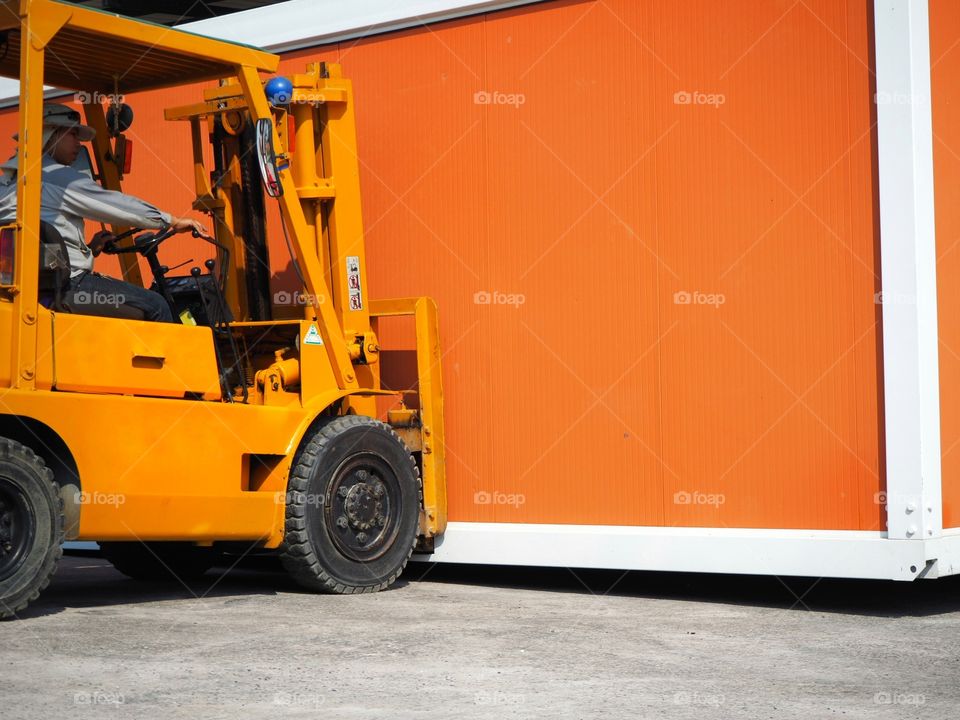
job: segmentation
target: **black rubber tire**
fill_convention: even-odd
[[[203,576],[216,562],[218,555],[212,548],[200,547],[188,542],[168,542],[108,541],[99,543],[102,557],[109,561],[118,571],[135,580],[158,582],[171,582],[195,580]]]
[[[52,472],[31,449],[15,441],[0,437],[0,497],[4,498],[5,517],[0,512],[0,521],[4,526],[0,531],[4,545],[0,552],[0,619],[11,618],[24,609],[48,586],[61,558],[64,533],[64,517],[62,500]],[[21,542],[12,541],[15,526],[17,536],[23,538]],[[10,561],[6,567],[3,562],[8,551]]]
[[[412,553],[418,533],[422,496],[419,469],[411,453],[389,425],[365,416],[349,415],[334,418],[310,431],[293,463],[288,481],[286,501],[285,536],[280,549],[280,558],[285,568],[300,585],[315,591],[338,594],[375,592],[387,588],[400,576]],[[365,509],[357,512],[376,513],[369,532],[376,537],[366,544],[357,539],[367,530],[352,523],[370,520],[368,516],[358,518],[351,510],[349,526],[337,526],[337,517],[346,522],[348,504],[352,500]],[[345,546],[356,543],[357,549]]]

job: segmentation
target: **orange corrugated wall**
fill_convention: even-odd
[[[930,0],[932,106],[934,138],[934,175],[937,254],[939,350],[940,373],[943,522],[945,528],[960,527],[960,405],[956,402],[960,394],[960,325],[956,322],[960,311],[960,283],[955,282],[960,275],[960,90],[956,80],[960,75],[960,51],[955,40],[960,34],[960,4],[950,0]]]
[[[447,419],[450,519],[461,521],[846,529],[883,529],[879,284],[870,3],[839,0],[696,2],[606,0],[544,3],[287,55],[285,73],[316,59],[339,61],[355,85],[371,297],[431,294],[440,304]],[[139,175],[126,186],[175,212],[190,201],[187,128],[159,120],[161,107],[188,100],[181,90],[136,96]],[[523,304],[477,304],[477,293],[501,293]],[[274,267],[286,267],[282,238],[272,237]],[[193,241],[178,240],[177,258],[195,257]]]

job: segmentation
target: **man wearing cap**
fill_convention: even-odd
[[[166,301],[161,295],[138,286],[93,272],[94,259],[112,235],[105,231],[97,233],[88,246],[85,240],[84,219],[124,226],[154,229],[170,226],[177,232],[195,231],[205,238],[211,237],[201,223],[190,218],[173,216],[133,196],[106,189],[71,166],[78,157],[82,142],[91,141],[95,135],[94,129],[81,123],[79,112],[62,104],[44,103],[41,208],[41,220],[53,225],[64,239],[71,267],[70,286],[72,290],[121,298],[124,304],[142,311],[146,320],[166,322],[173,322],[172,314]],[[16,209],[16,157],[4,165],[4,176],[0,183],[0,218],[14,216]]]

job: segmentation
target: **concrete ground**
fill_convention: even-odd
[[[393,590],[354,598],[301,593],[270,560],[249,560],[228,572],[224,567],[188,590],[129,581],[96,556],[68,556],[47,593],[17,621],[0,623],[0,718],[28,718],[508,718],[955,718],[960,706],[960,578],[912,584],[695,575],[412,565]]]

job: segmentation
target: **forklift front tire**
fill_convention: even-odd
[[[310,432],[290,471],[286,498],[285,537],[280,549],[280,557],[286,569],[299,584],[315,591],[339,594],[375,592],[390,586],[400,575],[411,556],[418,532],[422,495],[419,470],[409,450],[388,425],[366,416],[349,415],[335,418]]]
[[[46,588],[55,572],[62,554],[64,519],[61,499],[52,472],[41,459],[26,446],[6,438],[0,438],[0,620],[14,617]]]

